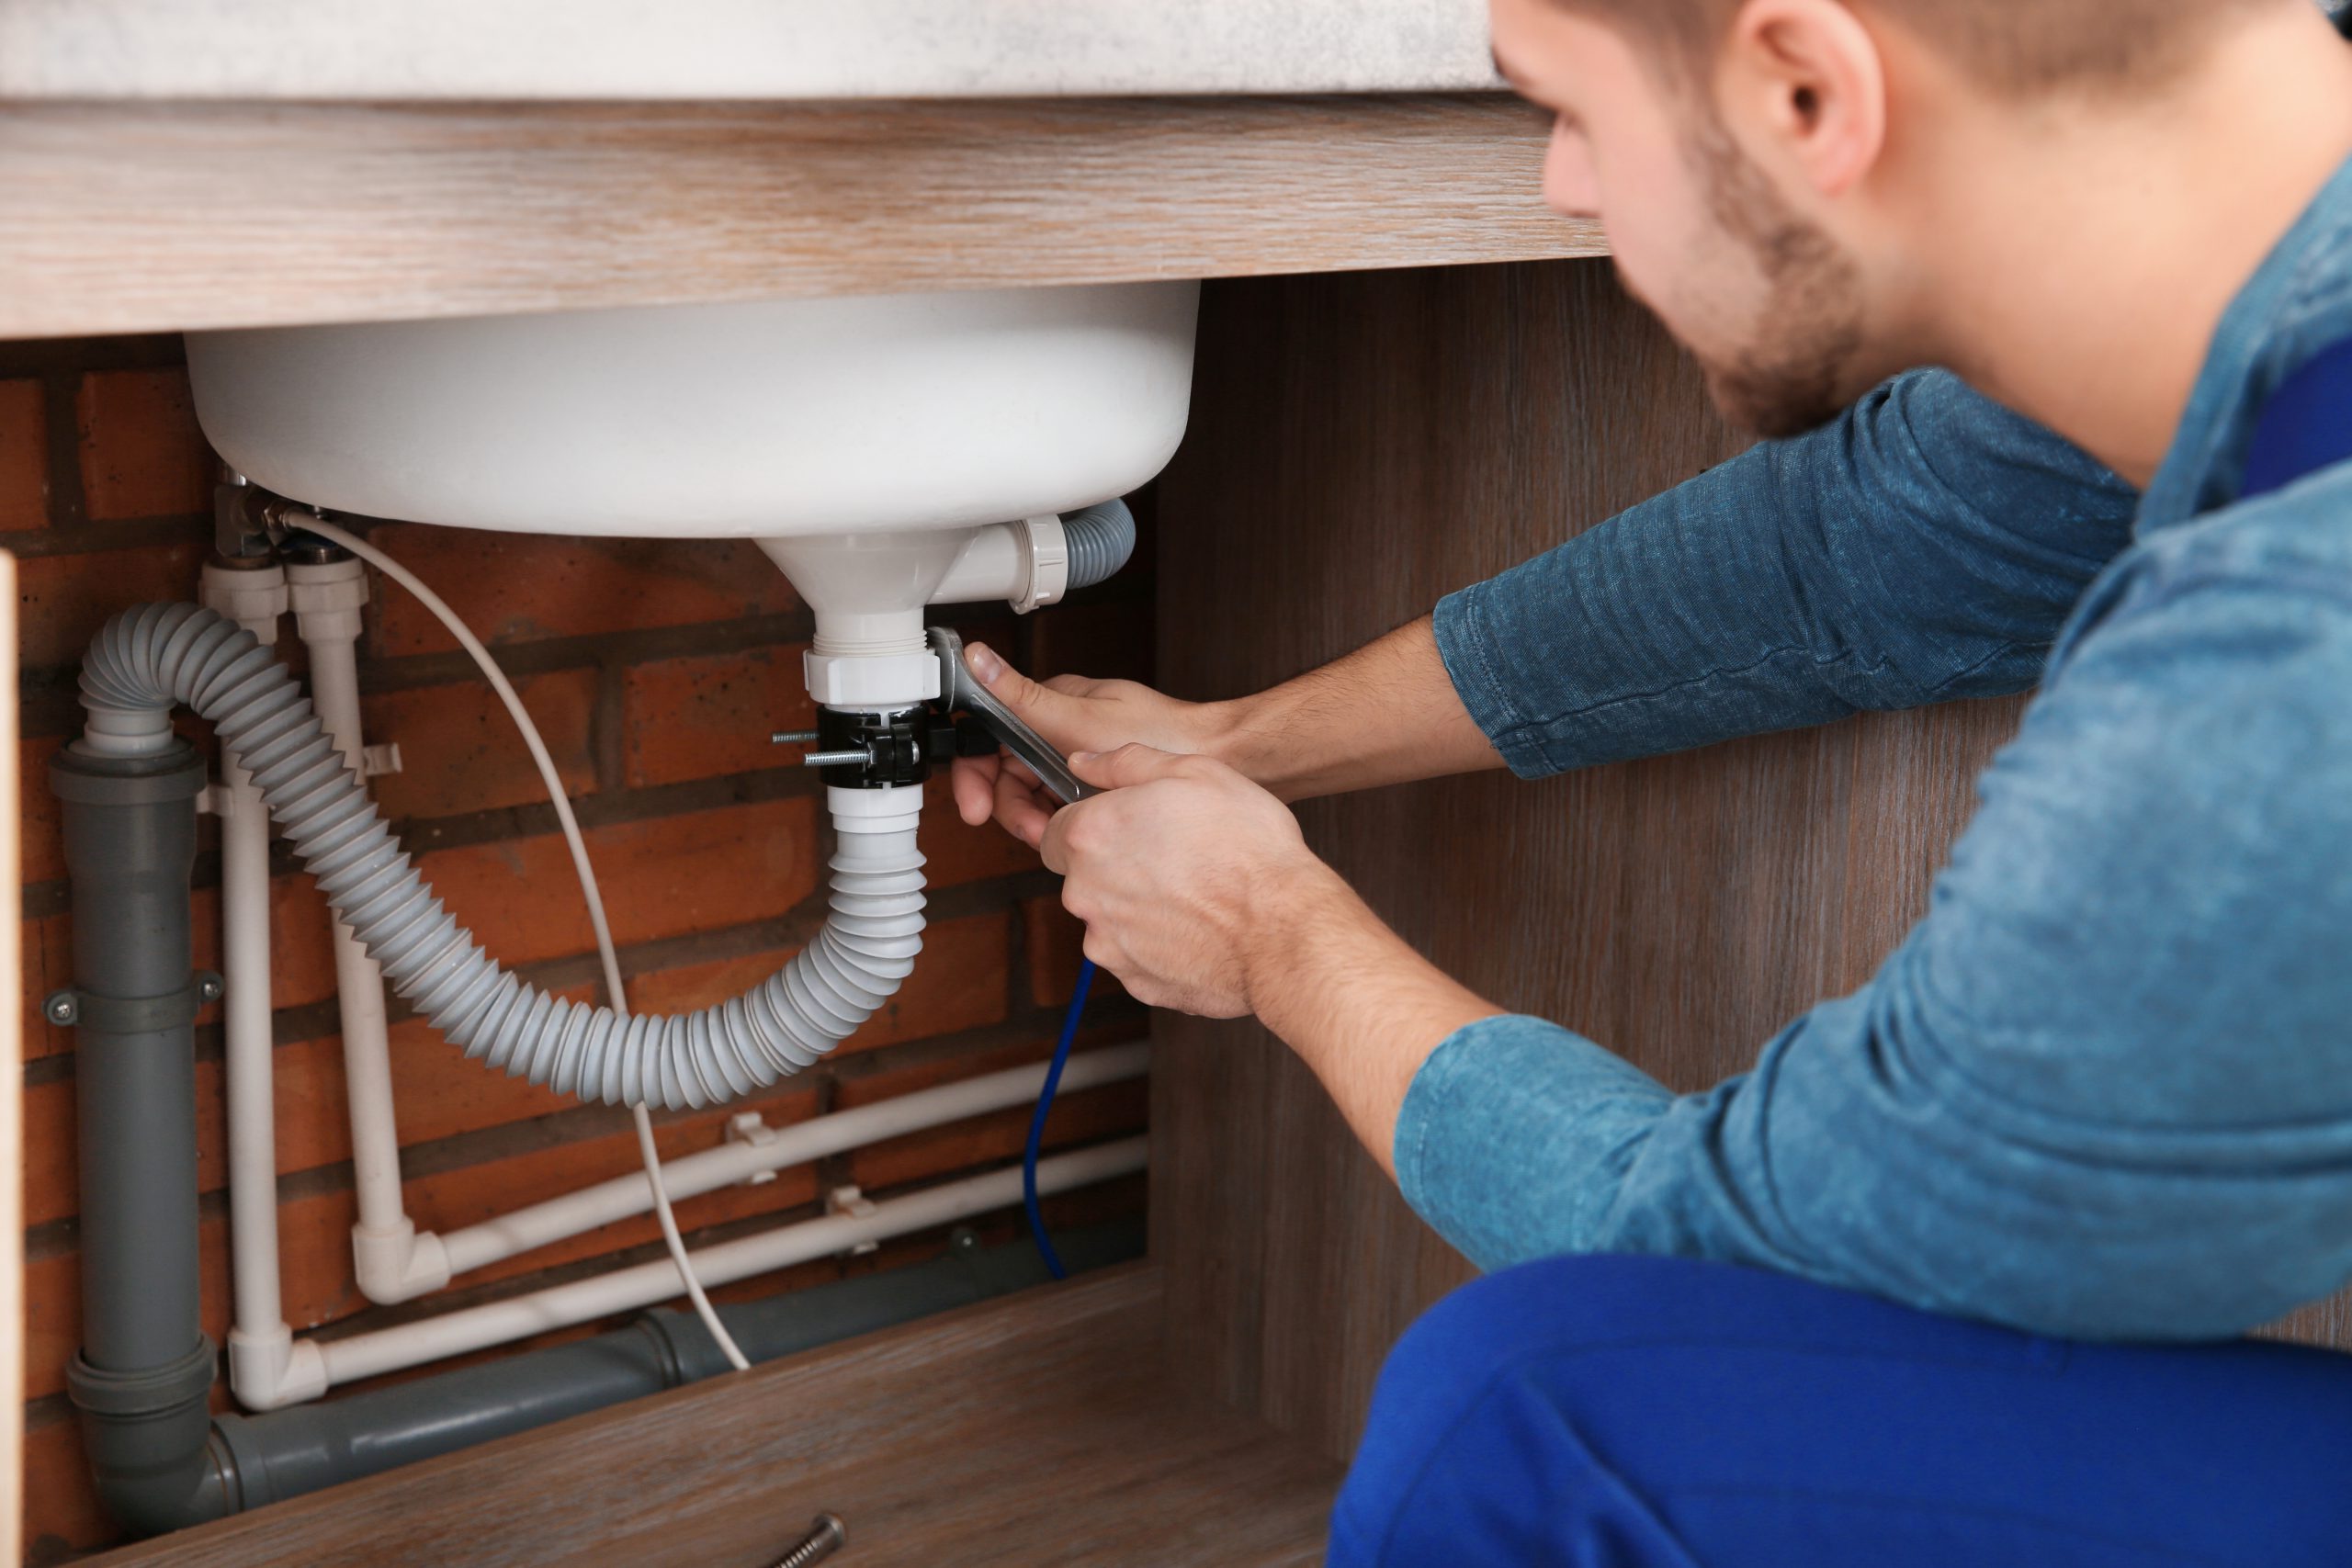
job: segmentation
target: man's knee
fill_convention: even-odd
[[[1447,1516],[1461,1520],[1464,1484],[1492,1490],[1487,1527],[1515,1538],[1524,1528],[1548,1531],[1566,1524],[1589,1456],[1559,1407],[1544,1397],[1532,1397],[1516,1373],[1537,1360],[1555,1367],[1579,1349],[1638,1343],[1655,1337],[1660,1312],[1674,1303],[1688,1316],[1693,1294],[1742,1282],[1742,1271],[1664,1258],[1577,1258],[1535,1263],[1480,1279],[1451,1293],[1417,1321],[1389,1354],[1376,1389],[1370,1421],[1334,1514],[1331,1557],[1334,1565],[1412,1561],[1413,1515],[1442,1492]],[[1547,1505],[1544,1518],[1518,1517],[1539,1501]]]

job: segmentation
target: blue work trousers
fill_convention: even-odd
[[[1482,1279],[1439,1303],[1400,1340],[1382,1374],[1366,1434],[1336,1509],[1329,1560],[1333,1568],[1464,1568],[1533,1562],[1594,1568],[2352,1568],[2352,1357],[2267,1342],[2149,1348],[2071,1342],[1955,1320],[1762,1271],[1671,1258],[1592,1257],[1535,1263]]]

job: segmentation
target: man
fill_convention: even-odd
[[[2342,1358],[2223,1341],[2352,1280],[2352,52],[2307,0],[1492,0],[1498,59],[1519,89],[1559,117],[1545,180],[1554,205],[1605,221],[1621,274],[1703,364],[1719,404],[1770,442],[1321,671],[1241,704],[1192,706],[1126,683],[1029,682],[975,649],[974,670],[1109,793],[1056,815],[1015,771],[961,764],[958,804],[1040,846],[1100,961],[1144,1001],[1220,1017],[1253,1011],[1307,1062],[1421,1214],[1492,1275],[1434,1310],[1393,1355],[1332,1533],[1334,1562],[2352,1564],[2352,1379]],[[1283,800],[1488,766],[1535,775],[1849,714],[2041,687],[1918,926],[1867,987],[1792,1021],[1741,1078],[1679,1099],[1589,1040],[1496,1009],[1422,962],[1306,850]],[[2341,445],[2274,473],[2299,430]]]

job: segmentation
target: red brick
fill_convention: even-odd
[[[364,700],[364,732],[370,744],[397,743],[402,769],[370,781],[382,811],[393,819],[435,818],[544,801],[547,793],[539,773],[500,700],[484,682],[472,682],[380,694]],[[596,782],[591,734],[597,683],[594,671],[582,668],[515,681],[518,694],[538,728],[568,795],[577,797],[594,792]]]
[[[1154,611],[1148,601],[1057,606],[1039,612],[1032,625],[1033,674],[1040,679],[1065,672],[1098,679],[1123,679],[1149,682],[1154,668]]]
[[[616,1131],[603,1136],[413,1180],[406,1187],[407,1208],[420,1227],[447,1232],[642,1169],[635,1134],[616,1112]],[[682,1234],[814,1201],[817,1195],[815,1170],[805,1166],[779,1171],[774,1182],[726,1188],[674,1203]],[[496,1263],[464,1276],[469,1284],[520,1277],[559,1265],[659,1241],[658,1221],[647,1213]],[[804,1119],[815,1110],[814,1090],[804,1087],[657,1127],[656,1145],[665,1161],[719,1145],[729,1115],[754,1109],[776,1127]]]
[[[312,879],[306,874],[297,873],[271,879],[270,889],[271,1006],[275,1009],[300,1007],[327,1000],[337,994],[331,911]]]
[[[25,1356],[26,1395],[29,1400],[64,1392],[64,1371],[80,1344],[78,1252],[28,1258],[23,1274],[27,1319]]]
[[[926,931],[923,951],[900,991],[842,1048],[848,1052],[1002,1022],[1007,1011],[1005,973],[1009,960],[1009,923],[1003,915],[992,914],[933,925]],[[764,981],[791,958],[794,950],[784,949],[639,976],[632,984],[633,1004],[641,1011],[675,1013],[694,1010],[727,1000]]]
[[[771,745],[769,737],[776,730],[813,728],[817,719],[802,675],[803,644],[727,654],[681,658],[633,667],[625,677],[626,780],[633,788],[797,764],[798,750]]]
[[[73,1048],[74,1035],[70,1028],[50,1023],[41,1007],[49,994],[71,983],[72,973],[70,917],[62,913],[23,922],[21,942],[23,972],[22,1012],[24,1052],[28,1059],[53,1055]]]
[[[493,533],[421,525],[379,528],[370,537],[435,589],[486,643],[511,643],[715,622],[789,611],[798,604],[782,573],[748,541],[590,539],[565,536]],[[374,635],[378,652],[392,655],[449,650],[455,646],[438,622],[404,592],[385,592]]]
[[[25,1440],[23,1557],[28,1564],[61,1562],[74,1552],[94,1551],[120,1540],[120,1535],[99,1505],[80,1444],[77,1423],[66,1416],[28,1431]]]
[[[1035,852],[990,821],[976,828],[966,826],[956,813],[947,775],[941,773],[928,782],[919,842],[926,859],[925,874],[929,886],[944,887],[1041,870],[1041,863]]]
[[[24,739],[19,751],[19,803],[21,831],[21,879],[28,886],[62,878],[66,874],[62,848],[60,807],[49,779],[49,765],[65,741],[62,736]]]
[[[71,1078],[27,1087],[23,1091],[22,1199],[26,1224],[37,1224],[77,1212],[77,1187],[74,1083]]]
[[[1031,999],[1041,1006],[1065,1005],[1074,991],[1082,953],[1084,926],[1064,909],[1057,897],[1024,900],[1022,908]],[[1107,975],[1098,976],[1098,986],[1111,979]]]
[[[185,602],[194,595],[198,569],[209,545],[193,526],[188,539],[175,544],[72,556],[27,557],[18,562],[20,656],[27,668],[77,666],[94,634],[117,612],[139,604]]]
[[[349,1233],[356,1219],[356,1195],[346,1190],[309,1196],[280,1204],[278,1218],[282,1302],[285,1320],[298,1333],[368,1310],[371,1304],[356,1286]],[[220,1224],[215,1261],[224,1286],[227,1281],[228,1236],[226,1224]],[[212,1272],[208,1270],[207,1316],[217,1311],[225,1325],[226,1305],[216,1306],[211,1298]],[[206,1225],[208,1238],[216,1227]],[[225,1327],[212,1331],[225,1337]]]
[[[175,368],[96,372],[83,377],[77,402],[83,480],[87,515],[95,521],[206,512],[209,508],[217,463],[197,423],[186,371]]]
[[[37,380],[0,380],[0,529],[33,529],[47,525],[49,484],[43,388]]]
[[[820,868],[815,850],[816,802],[803,797],[733,807],[591,829],[588,844],[617,942],[631,943],[776,918],[791,910],[815,889]],[[516,964],[591,950],[594,942],[561,837],[548,835],[430,853],[422,858],[424,874],[452,911],[502,960]]]

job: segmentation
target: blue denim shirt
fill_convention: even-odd
[[[1438,607],[1437,639],[1460,695],[1515,771],[1528,777],[1876,710],[2041,687],[2018,735],[1980,782],[1980,810],[1936,883],[1929,911],[1864,988],[1815,1008],[1766,1043],[1752,1072],[1682,1097],[1579,1035],[1530,1017],[1490,1019],[1448,1038],[1419,1070],[1401,1111],[1393,1154],[1406,1197],[1483,1268],[1575,1251],[1666,1253],[1734,1260],[2040,1331],[2098,1337],[2194,1338],[2242,1332],[2352,1280],[2352,463],[2249,504],[2233,502],[2252,430],[2268,393],[2318,351],[2352,334],[2352,165],[2346,165],[2226,312],[2167,460],[2143,496],[2068,444],[1936,372],[1898,378],[1816,435],[1763,446]]]

